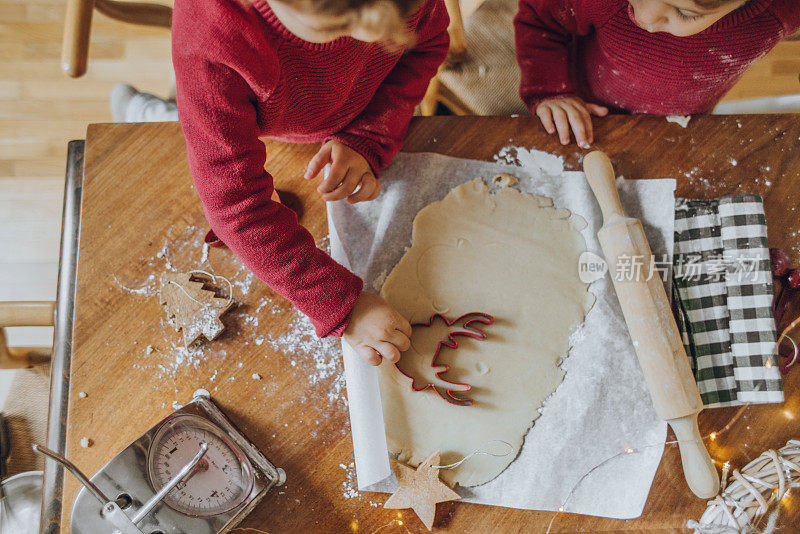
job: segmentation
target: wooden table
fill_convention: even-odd
[[[91,125],[87,133],[72,351],[65,356],[63,382],[54,371],[54,383],[68,392],[68,405],[53,397],[50,444],[58,447],[57,431],[66,412],[66,456],[91,475],[111,456],[172,411],[172,401],[186,402],[197,387],[206,387],[224,411],[288,477],[286,485],[268,496],[242,526],[274,532],[376,532],[421,532],[421,524],[410,512],[402,512],[403,526],[396,524],[397,512],[380,508],[384,494],[353,494],[353,453],[338,360],[320,374],[314,367],[322,364],[285,336],[298,314],[257,280],[249,282],[238,261],[225,249],[212,249],[207,259],[215,271],[235,280],[240,306],[224,318],[230,330],[198,356],[178,365],[180,338],[165,322],[165,312],[154,295],[158,275],[171,266],[183,270],[201,267],[205,220],[191,184],[182,136],[177,124]],[[619,172],[629,178],[677,178],[679,196],[705,198],[740,192],[761,193],[765,198],[771,245],[789,250],[798,261],[800,221],[795,210],[800,198],[800,121],[797,116],[694,117],[686,129],[656,117],[611,117],[597,121],[596,147],[608,151]],[[490,159],[506,144],[528,146],[563,155],[570,168],[577,168],[584,152],[571,145],[564,148],[544,133],[535,118],[438,117],[413,120],[404,150],[429,151],[467,158]],[[677,448],[667,446],[642,518],[626,521],[562,514],[553,521],[551,532],[680,531],[687,519],[699,519],[706,503],[693,497],[684,483]],[[748,407],[741,419],[709,445],[713,456],[739,467],[768,448],[777,448],[800,434],[800,371],[793,371],[785,382],[786,404]],[[436,527],[451,532],[543,532],[554,514],[448,502],[439,506]],[[297,193],[305,209],[300,221],[319,239],[327,234],[324,204],[300,175],[316,147],[267,142],[269,165],[279,187]],[[67,523],[78,483],[69,475],[63,482],[63,513],[59,514],[59,481],[54,468],[48,466],[48,510],[45,522],[52,533]],[[722,428],[736,410],[718,409],[701,413],[700,424],[703,434]],[[800,521],[800,507],[793,497],[781,522],[786,526]],[[83,436],[93,440],[91,448],[78,445]],[[259,310],[253,304],[270,302]]]

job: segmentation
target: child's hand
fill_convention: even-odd
[[[317,189],[324,201],[334,201],[346,198],[348,202],[352,204],[375,199],[381,190],[381,183],[374,175],[368,162],[359,153],[340,142],[332,140],[325,143],[311,160],[304,177],[308,180],[315,177],[330,163],[329,171],[324,176],[323,181]]]
[[[379,365],[384,358],[395,364],[400,358],[400,352],[410,349],[411,343],[410,338],[412,331],[409,322],[387,304],[385,300],[379,296],[366,292],[362,292],[353,309],[349,323],[344,333],[344,337],[357,353],[368,363],[375,366]]]
[[[602,117],[608,115],[608,108],[592,103],[585,103],[582,99],[575,97],[557,97],[542,101],[536,109],[536,114],[540,119],[546,130],[551,135],[557,130],[562,144],[567,145],[570,141],[570,125],[573,131],[577,144],[582,148],[588,148],[593,141],[593,133],[591,115]]]

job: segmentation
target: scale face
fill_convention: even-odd
[[[253,485],[253,477],[251,464],[239,447],[226,438],[220,429],[200,416],[186,414],[171,418],[161,426],[155,435],[148,451],[148,474],[154,490],[162,489],[196,455],[202,443],[208,443],[208,450],[193,472],[176,487],[168,493],[163,502],[172,508],[187,515],[201,517],[212,516],[227,512],[241,505],[250,493]]]
[[[90,479],[100,491],[118,504],[124,514],[132,518],[163,488],[172,483],[161,501],[141,518],[136,526],[143,534],[176,534],[181,533],[214,534],[228,532],[251,511],[271,487],[283,484],[285,477],[283,470],[274,467],[213,403],[207,391],[198,389],[190,403],[167,417],[123,450]],[[78,494],[72,512],[70,529],[75,534],[98,534],[115,532],[115,528],[103,514],[103,504],[84,487]]]

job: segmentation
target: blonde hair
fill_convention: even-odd
[[[278,0],[299,11],[346,17],[351,27],[358,27],[378,34],[389,47],[400,47],[412,44],[414,39],[407,28],[406,19],[416,11],[425,0]]]

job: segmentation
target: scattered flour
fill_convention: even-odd
[[[228,278],[234,286],[234,295],[241,306],[239,312],[233,309],[228,320],[222,319],[234,334],[235,343],[259,347],[265,358],[278,359],[288,372],[293,373],[294,379],[304,383],[307,394],[290,401],[324,406],[324,414],[347,408],[339,339],[318,339],[309,318],[283,301],[266,296],[254,297],[253,287],[260,283],[249,269],[234,257],[225,255],[226,269],[209,263],[209,251],[203,240],[206,229],[200,226],[189,226],[182,229],[170,228],[162,245],[150,258],[141,258],[142,264],[150,268],[152,273],[142,282],[120,283],[127,280],[123,273],[112,278],[117,287],[137,296],[158,297],[161,273],[168,271],[185,271],[201,268]],[[191,369],[200,369],[203,363],[211,359],[218,363],[204,381],[217,383],[219,388],[237,387],[231,371],[243,369],[235,375],[262,381],[264,394],[271,395],[276,391],[274,381],[244,368],[243,362],[226,354],[232,347],[202,340],[189,346],[184,345],[183,336],[174,332],[175,320],[163,314],[159,325],[153,325],[153,336],[146,341],[153,343],[142,350],[132,367],[150,373],[168,388]],[[279,318],[289,326],[279,335],[270,335],[259,325]],[[325,251],[330,251],[330,240],[327,236],[316,241],[316,246]],[[176,410],[183,406],[175,400],[171,406]],[[198,257],[205,266],[198,265]]]
[[[535,149],[529,149],[522,147],[509,145],[503,148],[494,156],[494,160],[503,163],[512,164],[530,168],[537,168],[547,174],[552,176],[561,174],[564,170],[564,161],[563,157],[559,156]]]
[[[688,125],[691,119],[690,115],[683,116],[677,115],[666,116],[666,121],[670,123],[674,123],[679,125],[683,128],[687,128]]]
[[[265,343],[270,349],[294,356],[291,365],[297,367],[302,374],[306,376],[310,386],[326,389],[325,398],[330,403],[340,403],[346,406],[346,398],[344,394],[345,385],[339,340],[335,338],[317,338],[314,328],[308,317],[296,310],[292,309],[294,316],[287,331],[276,338],[266,338]]]
[[[356,476],[354,462],[351,462],[349,465],[339,464],[339,467],[345,471],[346,478],[342,485],[343,497],[346,499],[359,498],[360,494],[357,489]]]
[[[116,274],[112,274],[112,278],[117,287],[131,294],[149,297],[158,294],[158,286],[155,273],[151,273],[148,277],[139,287],[135,288],[129,287],[121,282],[118,278]]]

